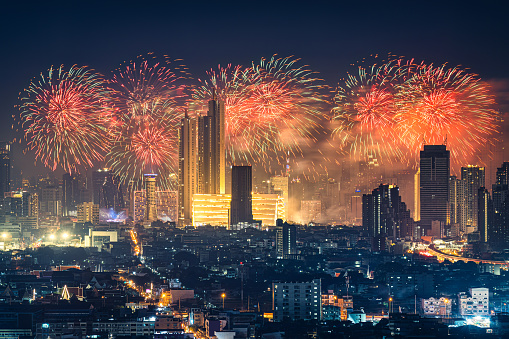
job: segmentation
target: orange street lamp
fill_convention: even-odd
[[[224,306],[226,294],[224,293],[221,294],[222,300],[222,308],[224,309],[225,306]]]

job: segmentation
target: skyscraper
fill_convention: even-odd
[[[459,179],[455,176],[450,176],[449,181],[449,185],[450,223],[452,225],[457,224],[459,228],[464,233],[466,229],[467,214],[466,209],[466,200],[467,188],[466,181]]]
[[[472,226],[476,231],[478,227],[478,193],[480,188],[485,186],[485,168],[481,167],[473,166],[469,165],[468,167],[461,167],[461,178],[466,184],[466,225]]]
[[[122,186],[118,177],[114,175],[112,171],[106,168],[92,172],[93,196],[93,200],[94,204],[98,204],[100,209],[102,208],[113,209],[118,212],[125,207],[122,191]]]
[[[252,207],[252,170],[251,166],[232,166],[232,185],[231,208],[231,225],[235,225],[242,222],[249,223],[253,222]]]
[[[157,212],[156,189],[156,180],[157,174],[144,174],[144,184],[145,188],[146,200],[145,221],[153,221],[157,220]]]
[[[483,187],[480,187],[478,194],[478,229],[480,237],[480,241],[485,243],[489,241],[489,231],[491,227],[492,215],[493,214],[491,197],[489,191]]]
[[[0,142],[0,199],[3,199],[4,192],[10,192],[10,166],[11,168],[10,152],[11,144],[8,142]]]
[[[82,191],[80,183],[84,181],[76,174],[71,174],[67,173],[63,175],[62,196],[62,215],[65,216],[76,215],[77,209],[77,205],[82,202],[81,199],[81,195]]]
[[[399,195],[399,188],[394,185],[381,184],[378,188],[374,189],[371,194],[363,194],[363,226],[367,228],[370,237],[374,239],[380,237],[391,237],[398,238],[401,236],[400,231],[399,209],[401,206],[401,199]],[[404,207],[406,210],[406,205]]]
[[[192,225],[192,202],[193,196],[196,192],[197,180],[197,128],[196,119],[190,119],[187,112],[181,122],[181,126],[179,132],[179,168],[178,213],[178,223],[181,228],[187,225]]]
[[[436,220],[447,224],[449,221],[448,211],[449,207],[448,197],[449,193],[448,188],[448,182],[450,174],[450,154],[445,145],[424,145],[424,150],[420,152],[420,221],[421,227],[425,230],[431,230],[431,221]]]
[[[497,169],[496,176],[496,184],[499,185],[509,185],[509,162],[504,162],[501,167]]]
[[[201,194],[224,194],[226,182],[226,160],[225,137],[225,111],[224,102],[217,100],[214,92],[212,100],[208,102],[208,112],[206,116],[199,117],[198,122],[198,192]]]
[[[285,215],[281,216],[284,221],[289,217],[288,213],[289,209],[289,177],[287,176],[275,176],[270,178],[270,182],[272,183],[274,191],[276,192],[280,192],[282,197],[284,198],[285,211]]]

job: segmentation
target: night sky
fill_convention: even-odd
[[[302,3],[297,1],[265,2],[184,2],[103,2],[80,1],[50,2],[13,2],[2,2],[0,23],[2,52],[1,56],[2,74],[0,82],[0,110],[3,122],[0,126],[3,140],[18,137],[11,129],[12,115],[17,113],[18,93],[29,84],[30,79],[54,65],[88,65],[106,75],[122,62],[148,52],[183,59],[195,78],[203,78],[206,70],[229,63],[247,65],[252,61],[275,54],[282,56],[293,55],[300,58],[332,86],[352,68],[352,64],[371,54],[385,55],[389,52],[429,63],[459,65],[469,68],[494,85],[503,112],[507,112],[509,85],[509,22],[504,2],[488,3],[414,1],[396,2],[379,1],[372,3],[361,1],[345,5],[340,1],[330,2],[310,1]],[[18,157],[19,164],[26,162]]]

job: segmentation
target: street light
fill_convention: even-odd
[[[392,309],[391,309],[393,298],[391,297],[389,297],[389,315],[392,311]]]
[[[448,318],[448,307],[449,299],[446,299],[444,300],[445,304],[446,314],[446,318]]]
[[[66,238],[69,236],[68,233],[63,233],[62,237],[65,239]]]
[[[221,294],[222,300],[222,307],[224,310],[224,306],[226,294],[224,293]]]

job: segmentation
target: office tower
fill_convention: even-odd
[[[491,232],[488,228],[488,234],[489,242],[497,249],[506,248],[509,243],[509,186],[505,184],[494,184],[492,190],[492,205],[493,211],[491,223]]]
[[[161,191],[156,191],[156,201],[157,219],[166,222],[177,222],[178,218],[178,191],[171,191],[167,190],[163,191],[159,190]],[[192,218],[192,205],[189,213]],[[192,225],[190,224],[184,224],[187,225]],[[191,200],[192,202],[192,195]]]
[[[253,223],[252,208],[252,170],[251,166],[232,166],[232,183],[231,206],[231,225],[235,225],[239,223]]]
[[[276,230],[276,253],[278,259],[295,259],[297,253],[296,246],[296,235],[297,229],[295,225],[285,223],[281,226],[278,226]]]
[[[47,186],[42,188],[41,192],[40,203],[40,212],[46,215],[55,216],[60,216],[62,207],[61,207],[62,195],[60,187],[56,186]]]
[[[420,225],[425,230],[431,230],[431,221],[436,220],[441,221],[445,224],[449,223],[448,208],[449,210],[448,193],[448,182],[450,174],[450,154],[445,145],[424,145],[424,150],[420,152]]]
[[[487,243],[489,240],[489,233],[488,233],[491,228],[491,222],[493,210],[492,209],[492,203],[490,194],[488,190],[481,186],[478,193],[478,229],[480,236],[480,241]]]
[[[77,215],[78,223],[86,223],[88,222],[94,224],[94,225],[99,224],[99,205],[95,204],[92,202],[84,202],[77,205]]]
[[[38,221],[39,213],[39,197],[37,193],[31,193],[29,197],[29,216],[34,217],[38,218],[37,219]]]
[[[509,162],[504,162],[501,167],[497,169],[496,176],[496,184],[499,185],[509,185]]]
[[[11,173],[10,169],[11,165],[10,154],[11,146],[10,142],[0,142],[0,199],[3,199],[4,192],[10,192],[10,177]]]
[[[481,187],[485,187],[485,168],[470,165],[467,167],[461,167],[461,179],[465,181],[467,190],[466,193],[466,209],[467,219],[466,224],[473,227],[476,231],[478,226],[478,192]]]
[[[146,205],[146,199],[145,190],[139,190],[137,191],[133,191],[133,195],[132,202],[133,206],[132,207],[134,222],[141,222],[143,221],[145,217]]]
[[[153,221],[157,220],[157,214],[156,191],[156,180],[157,174],[144,174],[144,182],[146,198],[145,221]]]
[[[124,200],[122,190],[122,186],[119,177],[114,175],[110,169],[106,168],[92,172],[93,198],[93,202],[99,205],[99,208],[113,209],[117,212],[125,208]]]
[[[273,304],[273,321],[280,322],[287,317],[292,320],[322,320],[321,279],[315,279],[310,282],[272,282]]]
[[[229,223],[229,216],[231,205],[231,194],[195,194],[193,197],[193,213],[192,218],[193,222],[193,226],[203,226],[207,225],[228,227]]]
[[[289,177],[287,176],[275,176],[270,178],[270,181],[273,187],[273,190],[277,193],[281,195],[284,200],[285,210],[285,214],[280,217],[285,221],[286,221],[288,217],[289,199]]]
[[[252,206],[253,219],[258,221],[259,220],[261,221],[263,227],[276,226],[276,219],[282,219],[282,217],[285,213],[284,199],[277,194],[273,194],[253,193],[252,200]]]
[[[467,181],[459,179],[455,176],[450,176],[449,181],[449,201],[450,225],[457,225],[460,231],[465,233],[467,222],[467,204],[466,200],[467,192]]]
[[[369,236],[374,239],[380,237],[389,237],[400,238],[401,236],[400,232],[399,209],[401,206],[401,200],[399,194],[399,188],[393,185],[381,184],[378,188],[374,189],[371,194],[363,194],[363,226],[367,227]]]
[[[206,116],[199,117],[198,122],[198,193],[203,194],[224,194],[226,182],[225,180],[226,166],[225,133],[225,111],[224,102],[217,99],[214,93],[212,99],[208,104],[208,112]]]
[[[181,228],[187,225],[192,225],[192,202],[193,196],[196,192],[197,182],[197,128],[196,119],[190,119],[186,110],[185,116],[181,122],[181,126],[179,130],[179,170],[178,174],[179,178],[178,189],[178,223]]]
[[[420,221],[420,167],[415,174],[414,177],[414,208],[413,217],[414,221]]]
[[[67,216],[76,215],[77,205],[82,202],[81,197],[82,190],[81,185],[83,181],[81,177],[76,174],[71,174],[67,173],[63,175],[62,194],[62,215]]]

